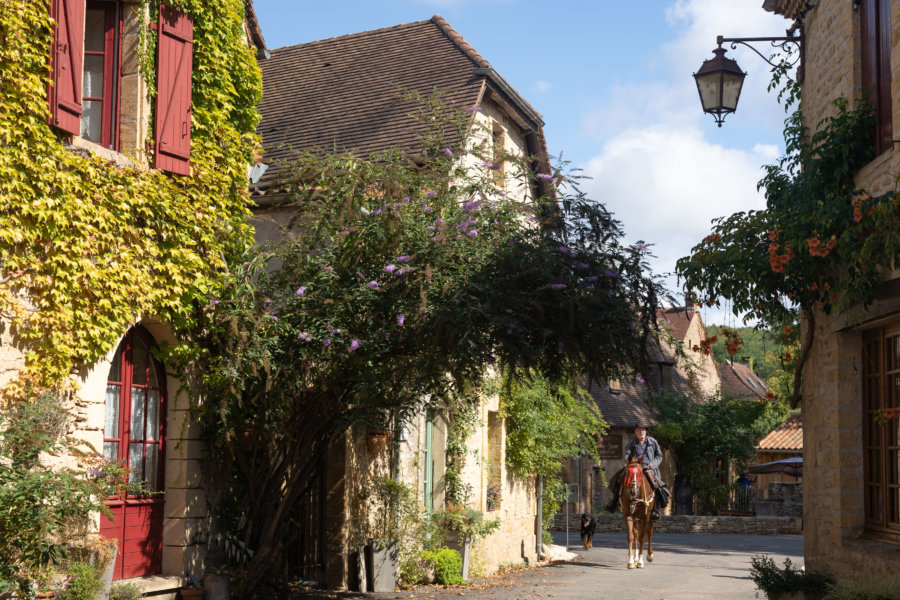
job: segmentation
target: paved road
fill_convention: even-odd
[[[534,569],[527,569],[490,579],[465,588],[446,588],[427,586],[413,590],[373,596],[382,599],[416,598],[442,600],[469,598],[516,600],[543,598],[605,600],[627,600],[633,598],[644,600],[751,600],[756,598],[756,588],[749,578],[750,556],[762,553],[771,555],[779,564],[788,556],[797,565],[802,564],[802,536],[707,535],[699,534],[655,534],[654,539],[655,561],[643,569],[626,569],[625,534],[597,534],[591,551],[583,551],[575,533],[570,533],[570,548],[579,555],[579,561]],[[556,534],[556,543],[561,545],[565,542],[563,534]]]

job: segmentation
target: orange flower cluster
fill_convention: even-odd
[[[795,258],[795,254],[790,244],[786,244],[786,253],[779,255],[778,252],[780,246],[776,241],[769,244],[768,250],[770,258],[769,260],[772,271],[779,273],[785,273],[785,265]]]
[[[725,345],[727,353],[732,356],[736,355],[739,351],[740,347],[744,344],[743,340],[739,336],[737,331],[726,327],[723,327],[720,332],[726,337]]]
[[[712,336],[700,341],[699,346],[695,345],[691,348],[695,352],[699,352],[707,356],[711,354],[711,348],[718,340],[718,336]]]
[[[705,243],[712,243],[716,246],[720,245],[721,239],[721,235],[717,233],[706,236],[703,241]]]
[[[862,202],[867,200],[871,197],[868,195],[864,195],[862,196],[854,197],[852,201],[853,209],[853,215],[854,221],[858,223],[862,220],[863,216],[861,206]]]
[[[823,257],[827,256],[832,249],[836,246],[836,236],[833,234],[823,247],[818,237],[814,237],[807,240],[807,243],[809,247],[810,254],[814,256]]]

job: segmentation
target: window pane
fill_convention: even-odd
[[[84,50],[90,52],[103,52],[105,48],[106,11],[95,9],[88,9],[85,14],[85,45]]]
[[[144,440],[144,426],[146,390],[139,388],[132,388],[132,397],[130,431],[131,440],[135,441],[140,440]]]
[[[888,489],[888,501],[889,505],[888,520],[891,523],[897,523],[900,519],[900,515],[898,515],[898,492],[900,489],[896,488],[897,487]]]
[[[144,480],[146,489],[154,491],[158,489],[157,482],[157,478],[158,456],[157,451],[158,449],[156,445],[146,445],[146,451],[144,473]]]
[[[157,368],[159,367],[159,363],[153,358],[152,354],[149,354],[148,357],[149,367],[148,371],[149,379],[149,386],[154,388],[158,388]]]
[[[83,95],[86,98],[98,98],[103,96],[104,57],[97,55],[86,55],[84,58]]]
[[[121,367],[122,352],[125,346],[121,344],[113,359],[108,377],[108,381],[113,382],[122,382]]]
[[[159,390],[150,390],[148,393],[148,399],[146,408],[147,412],[146,440],[150,440],[154,441],[158,439],[157,437],[159,425],[158,423],[159,409]]]
[[[86,140],[97,143],[101,143],[102,129],[102,102],[94,100],[85,100],[83,103],[81,125],[82,123],[81,136]]]
[[[119,416],[121,388],[119,385],[107,385],[106,394],[105,422],[104,433],[104,437],[109,438],[119,438]]]
[[[891,370],[895,370],[900,369],[900,336],[896,336],[888,339],[889,353],[889,365]]]
[[[136,385],[147,385],[147,373],[148,353],[144,343],[135,336],[135,340],[132,353],[133,369],[132,382]]]
[[[103,452],[105,460],[118,463],[118,442],[104,442],[103,448]]]
[[[898,481],[898,455],[896,451],[889,451],[887,460],[888,466],[888,483],[892,485],[897,485],[900,481]]]
[[[129,466],[130,470],[129,477],[129,482],[135,483],[143,480],[143,443],[131,443],[129,450]]]

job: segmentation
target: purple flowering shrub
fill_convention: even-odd
[[[462,148],[468,114],[433,98],[420,99],[412,115],[423,125],[421,152],[395,151],[365,160],[349,155],[298,154],[283,184],[296,215],[280,240],[247,251],[243,261],[233,265],[216,304],[205,307],[206,320],[193,340],[173,354],[183,369],[203,374],[194,393],[205,399],[197,405],[217,468],[233,473],[219,480],[231,482],[218,507],[219,527],[234,531],[254,552],[247,564],[248,580],[255,581],[278,561],[279,534],[288,526],[292,511],[277,509],[297,503],[314,479],[317,461],[332,437],[356,422],[389,432],[398,420],[415,412],[427,396],[436,405],[471,402],[491,363],[515,376],[529,369],[556,381],[584,371],[602,379],[632,370],[644,360],[644,340],[653,329],[660,284],[648,274],[645,253],[623,243],[621,226],[602,205],[585,198],[560,164],[551,179],[538,177],[530,165],[546,159],[507,160],[506,174],[518,175],[531,200],[507,196],[493,170],[469,167],[457,157],[479,148]]]

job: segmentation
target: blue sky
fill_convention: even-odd
[[[400,0],[308,2],[297,0],[255,0],[257,15],[270,49],[423,19],[440,13],[525,97],[543,114],[550,153],[563,155],[592,179],[582,184],[591,197],[606,204],[624,223],[628,240],[644,239],[655,245],[654,271],[661,274],[672,271],[676,260],[707,234],[711,218],[765,206],[755,187],[763,166],[781,153],[784,111],[766,90],[770,68],[750,50],[728,51],[748,74],[737,112],[720,129],[701,110],[692,75],[711,54],[717,36],[781,36],[790,23],[761,9],[762,0],[652,0],[621,2],[611,0],[539,2],[527,0]],[[722,323],[724,315],[711,311],[704,314],[704,321]],[[671,291],[679,291],[674,277],[666,279]]]

